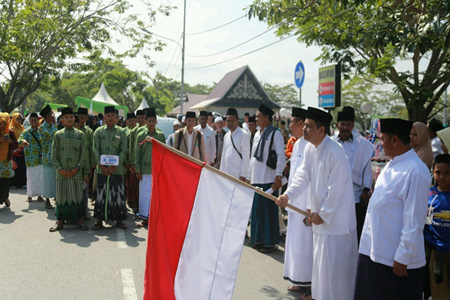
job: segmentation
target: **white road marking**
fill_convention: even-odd
[[[124,230],[117,228],[116,227],[117,244],[118,249],[126,249],[127,247],[127,245]]]
[[[123,288],[124,300],[137,300],[136,288],[135,287],[132,269],[121,269],[121,273]]]

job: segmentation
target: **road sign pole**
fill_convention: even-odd
[[[299,107],[302,107],[302,90],[303,89],[299,88],[299,97],[298,95],[299,101]]]

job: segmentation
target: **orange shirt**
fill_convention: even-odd
[[[285,149],[285,153],[286,157],[290,158],[294,147],[295,142],[298,140],[296,137],[292,136],[288,141]]]

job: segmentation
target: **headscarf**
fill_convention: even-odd
[[[414,148],[414,150],[421,159],[427,166],[430,169],[432,165],[433,157],[432,149],[427,127],[425,123],[419,122],[415,122],[412,127],[416,130],[417,134],[418,143],[417,144]]]
[[[10,128],[14,133],[16,138],[18,139],[25,128],[21,123],[17,121],[17,119],[20,115],[23,118],[20,113],[16,113],[12,115],[12,118]]]
[[[9,134],[10,118],[9,114],[7,113],[0,113],[0,123],[5,122],[6,122],[6,126],[3,132],[0,132],[1,135],[0,138],[3,138],[4,134]],[[7,143],[1,143],[0,146],[0,161],[5,161],[7,158],[9,150],[9,144]]]
[[[447,128],[437,131],[437,135],[449,150],[450,150],[450,127],[447,127]]]

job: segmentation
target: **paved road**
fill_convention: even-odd
[[[27,203],[25,189],[12,189],[10,195],[11,207],[0,206],[0,300],[31,299],[38,300],[69,299],[120,299],[129,300],[142,299],[147,230],[135,228],[136,221],[130,215],[125,223],[129,227],[125,231],[111,227],[96,231],[89,230],[82,232],[73,225],[66,225],[63,231],[50,234],[49,229],[55,222],[54,210],[45,209],[43,201]],[[286,292],[287,283],[282,279],[283,261],[283,248],[269,255],[259,253],[248,246],[244,246],[233,299],[241,300],[262,299],[298,299],[298,295]],[[94,220],[86,222],[90,228],[94,225]]]

